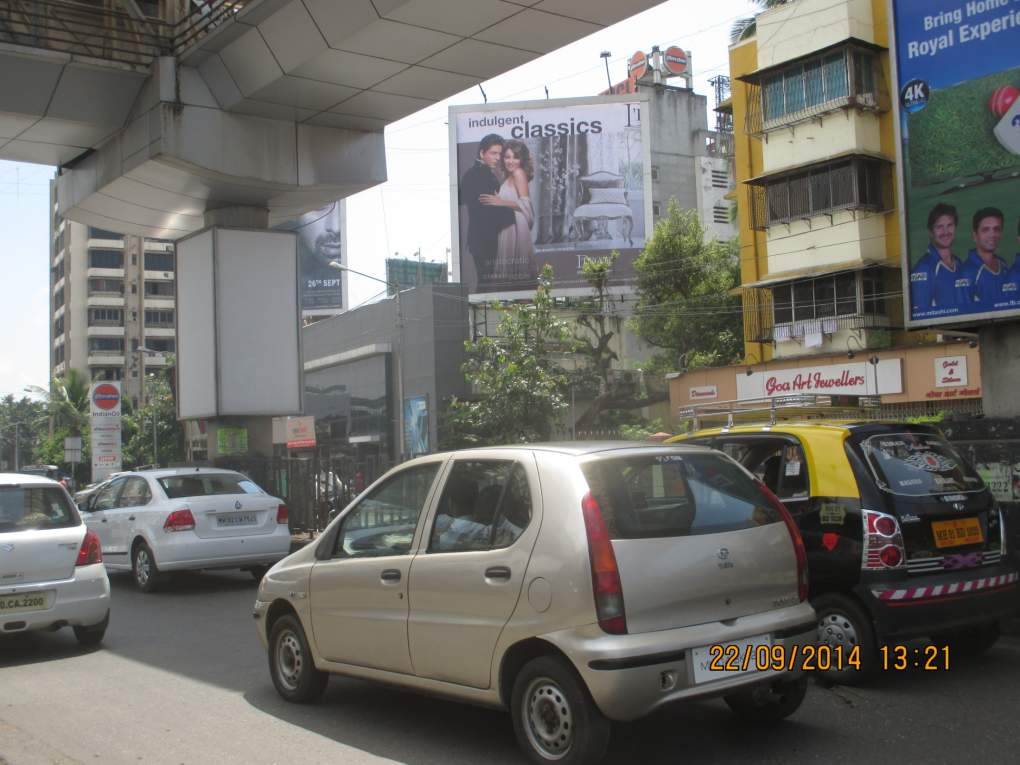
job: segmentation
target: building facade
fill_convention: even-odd
[[[139,406],[144,400],[144,375],[166,367],[175,351],[175,270],[174,247],[172,242],[124,235],[63,219],[51,192],[50,377],[60,377],[75,368],[88,380],[121,380],[123,395]]]
[[[889,53],[890,25],[885,0],[793,0],[757,15],[756,31],[730,48],[732,96],[722,107],[733,119],[746,363],[711,375],[744,379],[743,384],[700,381],[706,373],[679,375],[671,383],[674,409],[692,401],[691,390],[708,397],[707,387],[737,398],[779,395],[785,391],[767,385],[770,371],[786,369],[821,371],[819,379],[864,379],[855,392],[882,395],[882,403],[901,412],[980,411],[980,361],[970,345],[940,346],[958,335],[904,331],[900,247],[901,217],[897,202],[895,137]],[[918,376],[939,358],[967,360],[967,380],[949,388],[935,388],[934,371]],[[885,374],[873,382],[871,372],[855,369],[845,378],[842,367],[859,363],[871,359]],[[799,392],[836,392],[802,387]]]

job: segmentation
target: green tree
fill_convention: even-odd
[[[46,412],[51,419],[53,432],[61,430],[73,435],[82,435],[88,431],[90,410],[89,397],[90,383],[80,371],[72,368],[62,377],[54,378],[51,382],[49,389],[38,386],[30,386],[25,390],[40,397],[45,404]]]
[[[8,469],[13,470],[16,464],[21,466],[33,462],[37,445],[46,436],[47,420],[44,403],[25,397],[18,399],[9,394],[0,399],[0,461],[6,464]]]
[[[666,216],[657,222],[652,236],[636,262],[638,301],[632,321],[635,331],[649,343],[662,349],[645,370],[656,374],[682,369],[730,364],[737,360],[743,352],[741,301],[730,292],[739,285],[739,249],[736,242],[721,243],[705,240],[705,232],[695,211],[682,210],[676,200],[672,199]]]
[[[757,13],[755,16],[742,18],[735,21],[731,29],[730,36],[731,44],[735,44],[750,37],[756,33],[756,27]],[[762,11],[780,6],[791,0],[753,0],[754,4]]]
[[[485,445],[523,443],[548,440],[567,405],[568,376],[553,360],[553,354],[572,348],[571,326],[556,317],[551,296],[552,270],[547,265],[539,277],[535,297],[532,303],[493,307],[501,313],[496,336],[466,342],[467,361],[461,368],[474,393],[470,399],[452,399],[445,414],[442,440],[445,448]]]
[[[160,464],[164,465],[183,461],[183,427],[177,418],[176,405],[167,376],[168,372],[158,372],[147,377],[145,388],[145,404],[125,414],[123,419],[124,461],[125,465]]]

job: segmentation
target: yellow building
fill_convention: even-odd
[[[857,387],[832,385],[821,391],[802,386],[798,392],[877,394],[898,412],[919,414],[938,410],[979,411],[981,391],[978,354],[956,336],[904,332],[895,161],[894,115],[891,109],[890,35],[886,0],[793,0],[758,15],[755,32],[730,48],[732,98],[721,106],[733,114],[745,348],[744,365],[675,375],[670,386],[673,412],[693,400],[735,395],[741,399],[776,394],[777,379],[863,380]],[[966,379],[946,387],[960,378],[937,375],[942,358],[952,368],[966,367]]]

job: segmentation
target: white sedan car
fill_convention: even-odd
[[[250,570],[257,580],[270,567],[289,553],[291,539],[288,524],[288,509],[280,499],[270,496],[243,474],[214,468],[176,468],[127,472],[115,478],[89,498],[84,509],[87,526],[98,535],[108,571],[132,571],[137,587],[147,593],[159,585],[163,574],[174,571],[230,568]]]
[[[96,646],[103,639],[109,619],[110,588],[97,535],[85,527],[66,490],[54,480],[26,474],[0,474],[0,634],[37,630],[52,630],[71,625],[79,643],[85,646]]]

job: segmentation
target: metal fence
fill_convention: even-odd
[[[248,476],[269,493],[282,499],[288,505],[290,530],[295,533],[314,533],[324,529],[333,513],[344,507],[391,466],[390,462],[381,458],[359,457],[323,445],[306,457],[275,456],[271,457],[225,457],[215,460],[216,467],[235,470]]]

